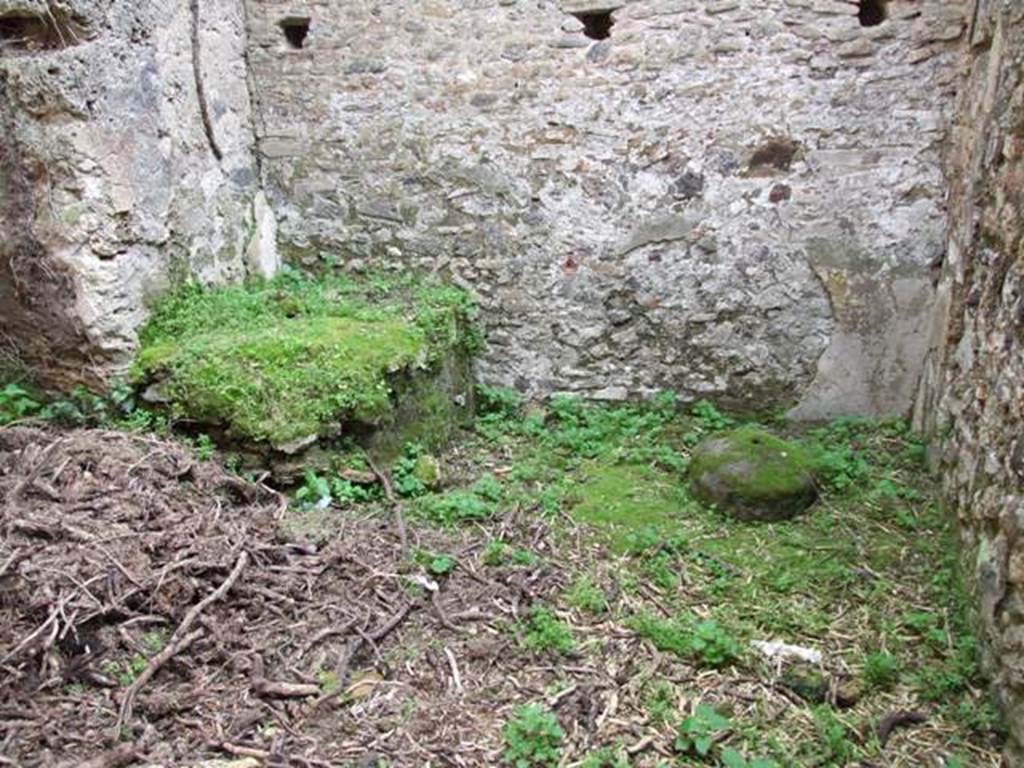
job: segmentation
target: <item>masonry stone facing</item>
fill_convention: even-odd
[[[471,288],[480,298],[489,335],[479,372],[490,383],[510,385],[538,396],[561,390],[606,400],[665,389],[746,407],[792,407],[798,418],[907,412],[923,360],[934,266],[941,258],[944,234],[942,145],[955,89],[967,9],[958,1],[898,0],[883,5],[885,19],[863,26],[858,3],[835,0],[570,0],[398,0],[394,2],[249,0],[250,52],[268,197],[279,219],[282,251],[306,265],[438,270]],[[306,30],[300,46],[289,40],[286,29],[297,22]]]
[[[1024,5],[1017,0],[979,0],[972,16],[966,81],[959,97],[952,127],[949,156],[949,242],[935,303],[932,341],[916,413],[918,425],[931,435],[935,463],[950,513],[956,515],[969,587],[975,595],[986,663],[1013,739],[1009,765],[1024,765]]]
[[[43,383],[60,390],[79,383],[101,386],[129,365],[150,301],[187,276],[211,283],[237,279],[245,273],[246,247],[265,272],[274,261],[272,244],[266,242],[268,207],[258,205],[260,186],[246,67],[244,8],[233,0],[196,0],[181,2],[0,0],[0,367],[29,366]],[[256,231],[264,233],[263,246],[251,244]]]

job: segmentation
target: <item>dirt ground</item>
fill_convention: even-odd
[[[247,758],[269,766],[496,766],[502,762],[502,727],[518,704],[537,701],[552,708],[566,734],[560,765],[576,765],[597,747],[616,743],[633,766],[676,765],[671,730],[645,715],[652,680],[667,681],[678,690],[700,690],[702,700],[726,706],[735,718],[794,717],[796,739],[806,708],[791,691],[742,666],[706,670],[663,652],[607,614],[590,615],[558,604],[580,559],[600,581],[614,559],[566,519],[555,536],[545,518],[515,504],[497,520],[447,530],[410,524],[406,533],[386,509],[335,511],[333,533],[322,540],[281,534],[288,501],[263,483],[244,481],[213,462],[201,462],[179,443],[123,432],[15,426],[0,430],[0,766],[184,766],[215,758]],[[935,720],[893,730],[888,760],[861,765],[952,765],[935,756],[952,726]],[[523,649],[519,622],[532,604],[551,604],[576,637],[576,650],[561,654]],[[483,567],[482,552],[495,538],[536,554],[536,560]],[[656,589],[610,595],[621,606],[634,602],[669,615]],[[452,562],[431,570],[409,554],[444,551]],[[997,765],[995,752],[968,744],[977,766]]]
[[[481,533],[445,534],[412,532],[412,546],[453,552],[458,566],[441,584],[410,571],[395,524],[386,518],[349,519],[327,547],[281,540],[276,525],[287,504],[276,492],[225,473],[214,462],[199,463],[179,444],[117,432],[0,429],[0,488],[4,537],[0,557],[0,764],[32,766],[186,765],[202,756],[252,756],[275,765],[374,765],[382,757],[391,765],[490,765],[498,762],[500,719],[517,688],[543,689],[554,673],[550,666],[508,669],[500,650],[513,639],[487,627],[498,616],[514,617],[522,605],[560,586],[558,569],[548,566],[483,576],[469,565],[486,538]],[[518,532],[543,546],[544,526],[524,522]],[[587,717],[593,678],[573,694]]]

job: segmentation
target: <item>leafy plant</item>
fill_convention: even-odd
[[[671,684],[661,681],[654,685],[646,700],[646,707],[649,719],[657,724],[666,723],[675,718],[676,710],[676,703],[675,692]]]
[[[515,389],[478,384],[476,389],[477,397],[477,429],[482,433],[493,432],[495,436],[510,430],[510,425],[520,418],[522,403],[522,396]]]
[[[691,413],[700,429],[709,432],[714,432],[726,429],[734,425],[735,421],[721,413],[714,404],[703,398],[692,405]]]
[[[870,686],[877,689],[885,689],[891,686],[898,680],[900,672],[900,664],[898,658],[887,652],[877,651],[866,654],[863,672],[863,676],[866,683]]]
[[[578,764],[578,768],[630,768],[630,763],[627,757],[623,754],[618,753],[613,749],[609,747],[604,747],[592,752],[591,752]]]
[[[685,718],[678,726],[674,747],[677,752],[686,755],[694,755],[703,759],[710,757],[717,737],[724,731],[728,730],[731,726],[730,720],[719,713],[709,705],[701,703],[696,706],[693,714]]]
[[[532,567],[538,565],[542,560],[538,554],[526,548],[517,548],[512,551],[510,559],[513,564],[528,567]]]
[[[505,762],[514,768],[555,768],[559,763],[564,732],[560,726],[554,714],[538,705],[525,705],[516,709],[512,719],[506,723],[503,729],[505,748],[503,755]]]
[[[501,539],[492,539],[487,544],[484,549],[482,556],[482,560],[485,565],[494,567],[502,565],[505,561],[509,550],[509,545]]]
[[[448,575],[454,570],[456,563],[453,557],[445,553],[434,553],[421,551],[414,554],[414,560],[431,574],[436,577],[443,577]]]
[[[530,649],[544,651],[549,650],[561,653],[569,653],[574,650],[575,644],[571,629],[565,623],[558,619],[548,607],[538,606],[532,609],[528,618],[522,626],[524,646]]]
[[[325,507],[329,505],[332,499],[329,481],[311,469],[306,469],[303,475],[303,485],[295,492],[295,500],[305,506],[314,506]]]
[[[645,558],[643,562],[643,569],[645,573],[655,585],[664,590],[675,590],[679,586],[681,578],[676,569],[677,563],[675,557],[660,550],[658,553]]]
[[[478,496],[487,501],[496,503],[502,500],[504,492],[500,482],[492,474],[486,474],[481,477],[471,486],[470,490]]]
[[[688,658],[704,666],[715,668],[723,667],[739,658],[742,651],[742,645],[713,620],[695,621],[691,619],[664,620],[645,614],[640,614],[631,618],[626,624],[650,641],[660,650],[674,653],[680,656]]]
[[[379,498],[380,494],[378,487],[374,486],[370,487],[355,483],[341,476],[332,476],[330,480],[331,495],[336,502],[344,504],[354,504],[367,502]]]
[[[747,758],[735,749],[730,748],[726,748],[721,751],[720,759],[721,765],[725,768],[778,768],[778,764],[773,760],[761,757]]]
[[[142,637],[142,644],[143,648],[148,655],[152,656],[160,652],[166,645],[168,638],[168,633],[166,629],[158,629],[145,633]]]
[[[496,510],[496,505],[469,490],[454,490],[444,494],[423,496],[417,499],[412,511],[419,516],[442,526],[451,526],[464,522],[485,520],[491,517]]]
[[[717,668],[724,666],[739,657],[742,651],[741,645],[713,620],[707,620],[696,623],[690,642],[691,653],[706,666]]]
[[[416,443],[406,445],[402,455],[395,463],[392,469],[392,478],[394,490],[397,495],[403,497],[415,497],[423,495],[427,490],[426,486],[416,473],[417,462],[424,453],[422,446]]]
[[[104,674],[115,679],[121,686],[130,686],[148,666],[148,659],[141,654],[137,653],[119,662],[111,660],[104,663],[101,668]]]
[[[32,395],[17,383],[8,383],[0,392],[0,424],[6,424],[18,419],[34,415],[42,409],[42,404]]]
[[[583,575],[577,578],[565,594],[565,600],[570,606],[575,607],[593,614],[602,614],[608,610],[608,602],[604,593],[592,580],[588,575]]]
[[[322,691],[326,694],[334,694],[339,692],[341,688],[341,683],[336,673],[332,670],[320,668],[315,673],[316,680]]]
[[[194,445],[196,456],[200,461],[206,461],[212,459],[215,453],[215,447],[211,438],[206,434],[199,434],[194,441]]]
[[[833,764],[844,765],[856,757],[856,746],[849,740],[847,727],[834,713],[829,707],[823,705],[815,708],[812,713],[820,740],[820,748],[825,752],[822,756]]]

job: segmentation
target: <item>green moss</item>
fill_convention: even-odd
[[[408,444],[418,444],[429,450],[439,450],[447,444],[459,428],[471,425],[473,409],[473,373],[471,356],[463,349],[457,348],[425,371],[421,370],[392,378],[394,408],[373,434],[369,448],[383,463],[392,463]]]
[[[440,484],[441,476],[441,471],[439,462],[433,455],[426,454],[418,457],[412,471],[413,476],[421,482],[427,489],[435,488]]]
[[[572,508],[572,515],[580,521],[601,527],[608,533],[611,545],[617,551],[625,551],[639,533],[647,531],[666,533],[677,529],[681,519],[695,510],[695,504],[682,485],[670,475],[643,465],[618,465],[594,462],[584,466],[582,482],[571,492],[575,503]]]
[[[717,451],[695,451],[690,467],[692,472],[713,471],[730,464],[751,462],[752,471],[739,483],[734,486],[735,491],[744,497],[755,499],[789,494],[801,487],[807,474],[807,457],[801,448],[756,427],[743,427],[725,435],[729,442],[725,450]]]
[[[379,280],[355,281],[340,276],[314,280],[291,272],[271,282],[208,290],[190,285],[160,302],[140,336],[141,348],[132,374],[138,383],[156,382],[177,416],[204,423],[223,426],[232,437],[281,445],[315,435],[344,421],[378,422],[390,414],[392,390],[397,375],[432,369],[454,351],[467,356],[478,342],[470,330],[472,307],[465,293],[444,286]]]

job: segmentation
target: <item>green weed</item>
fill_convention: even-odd
[[[538,705],[525,705],[516,709],[512,719],[507,722],[503,729],[505,745],[503,756],[506,763],[514,768],[555,768],[559,763],[564,732],[560,726],[554,714]]]
[[[458,489],[442,494],[432,494],[420,496],[416,499],[411,511],[416,516],[442,526],[451,526],[466,522],[486,520],[495,514],[504,496],[504,491],[499,481],[490,475],[485,475],[467,489]]]
[[[416,471],[417,465],[424,452],[423,447],[416,443],[411,443],[405,446],[403,453],[395,462],[392,468],[392,481],[395,493],[401,497],[412,498],[423,495],[427,491],[427,487]]]
[[[486,545],[482,554],[482,561],[485,565],[495,567],[499,566],[505,563],[510,548],[508,544],[500,539],[492,539]]]
[[[497,511],[497,505],[481,497],[472,491],[462,490],[453,490],[444,494],[423,496],[417,499],[411,511],[415,516],[441,526],[450,527],[460,523],[487,520]]]
[[[647,695],[645,705],[649,719],[656,724],[663,724],[671,721],[675,718],[677,709],[676,693],[672,685],[663,681],[658,681]]]
[[[703,398],[692,405],[691,413],[698,428],[707,432],[715,432],[727,429],[735,425],[735,420],[721,413],[714,404]]]
[[[491,441],[499,441],[509,434],[518,432],[521,418],[522,399],[520,394],[513,389],[493,387],[481,384],[477,386],[477,414],[475,428],[480,435]]]
[[[778,768],[778,764],[773,760],[762,757],[757,757],[749,758],[743,755],[735,749],[726,748],[721,751],[720,761],[723,768]]]
[[[901,664],[898,659],[890,653],[879,651],[866,654],[863,670],[863,678],[868,685],[874,688],[882,690],[889,688],[899,680]]]
[[[709,759],[718,736],[724,731],[730,729],[731,725],[730,719],[722,715],[709,705],[701,703],[696,706],[693,714],[687,717],[679,724],[674,744],[674,748],[679,754],[695,756],[701,759]]]
[[[526,648],[539,651],[553,651],[564,654],[572,653],[575,648],[575,641],[570,627],[559,619],[555,615],[548,607],[538,606],[531,610],[526,620],[522,622],[520,628],[522,632],[523,644]]]
[[[35,415],[43,408],[42,403],[20,385],[12,382],[7,384],[0,392],[0,425],[7,424],[13,421]]]
[[[608,601],[603,591],[586,574],[578,577],[564,595],[565,602],[571,606],[596,615],[605,613],[608,609]]]
[[[453,557],[444,553],[435,553],[424,551],[419,551],[413,554],[414,561],[435,577],[443,577],[448,575],[455,569],[456,563]]]
[[[849,732],[846,726],[833,712],[829,707],[823,705],[814,708],[812,712],[819,738],[819,743],[811,747],[818,757],[825,760],[829,764],[844,765],[856,758],[857,748],[849,737]]]
[[[157,629],[143,634],[141,641],[143,649],[149,656],[153,656],[162,651],[166,644],[169,636],[167,629]]]
[[[104,663],[101,668],[102,672],[115,680],[122,686],[126,687],[131,685],[148,666],[148,659],[141,654],[136,653],[121,661],[110,660]]]
[[[679,656],[690,659],[703,666],[715,668],[723,667],[737,660],[742,652],[742,645],[714,620],[697,621],[690,618],[679,618],[671,620],[660,619],[647,614],[638,614],[627,621],[627,626],[648,639],[660,650],[674,653]]]
[[[213,458],[215,451],[215,447],[211,438],[206,434],[199,434],[194,441],[194,448],[197,459],[201,461],[207,461]]]

